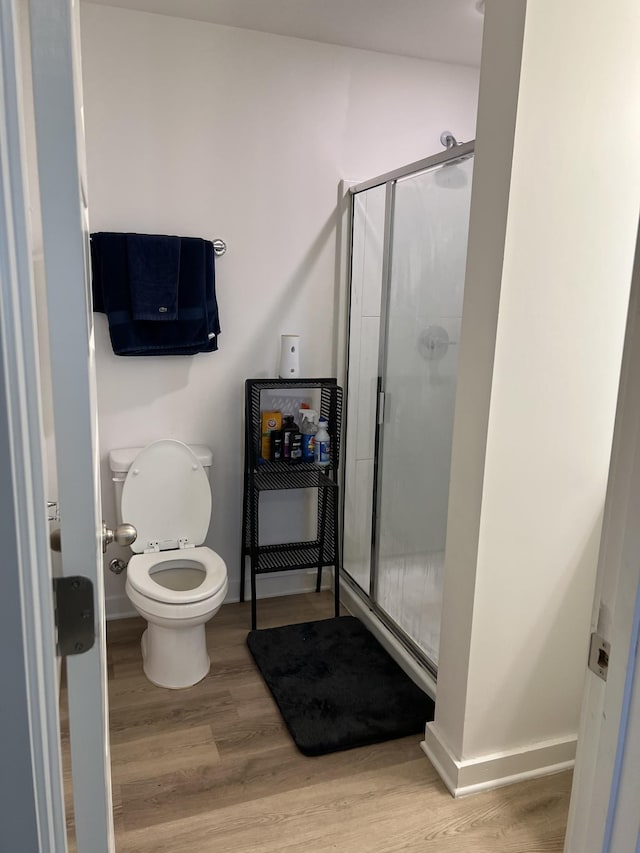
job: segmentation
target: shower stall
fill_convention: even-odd
[[[353,591],[417,660],[435,676],[438,666],[441,605],[458,351],[460,336],[472,178],[474,143],[457,144],[450,134],[442,134],[446,151],[351,188],[351,255],[347,371],[347,413],[345,443],[343,538],[344,578]]]

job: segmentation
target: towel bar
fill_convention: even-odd
[[[227,246],[224,240],[219,239],[215,239],[213,242],[214,253],[216,256],[220,256],[224,255],[227,249]]]

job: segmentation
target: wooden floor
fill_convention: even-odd
[[[570,790],[570,774],[565,773],[454,801],[419,748],[419,735],[313,759],[302,756],[293,744],[245,645],[250,619],[247,604],[226,605],[206,627],[212,666],[209,676],[195,687],[180,691],[161,690],[148,682],[142,672],[139,639],[145,624],[137,618],[108,624],[108,652],[114,815],[118,853],[303,853],[391,853],[396,850],[411,853],[538,853],[562,850]],[[332,616],[331,594],[313,594],[260,601],[259,626],[264,627]]]

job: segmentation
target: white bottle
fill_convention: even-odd
[[[318,430],[315,436],[315,464],[327,467],[330,463],[330,438],[328,430],[328,419],[321,417],[318,424]]]

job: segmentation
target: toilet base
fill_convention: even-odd
[[[156,686],[172,689],[181,689],[193,686],[206,677],[210,668],[210,660],[206,648],[205,625],[200,624],[177,628],[167,628],[157,624],[149,623],[142,636],[141,645],[143,660],[143,669],[146,676]]]

